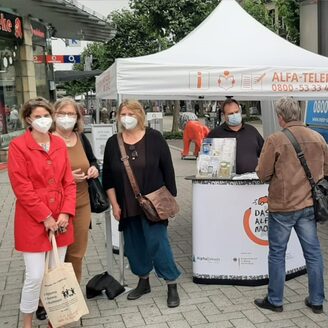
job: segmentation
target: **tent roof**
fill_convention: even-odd
[[[260,23],[250,15],[234,0],[222,0],[213,12],[195,29],[179,42],[170,48],[166,50],[150,55],[125,59],[122,60],[126,61],[130,60],[140,63],[161,63],[182,65],[195,65],[216,66],[237,67],[253,67],[273,65],[276,67],[320,67],[324,66],[328,67],[328,58],[313,53],[289,42],[267,28]]]
[[[118,93],[125,98],[154,99],[218,99],[223,98],[227,95],[233,95],[242,99],[259,99],[279,97],[288,94],[301,99],[306,98],[322,98],[328,96],[328,58],[310,52],[287,41],[268,29],[258,22],[251,16],[234,0],[222,0],[215,10],[194,30],[177,44],[166,50],[151,55],[129,58],[120,58],[98,78],[96,83],[97,97],[102,98],[115,98]]]

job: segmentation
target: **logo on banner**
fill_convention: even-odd
[[[266,195],[257,199],[253,202],[252,206],[245,211],[243,221],[244,229],[246,233],[250,240],[252,240],[256,244],[263,246],[268,246],[268,212],[269,214],[268,205],[268,199]]]
[[[224,74],[220,74],[219,77],[218,81],[218,86],[219,88],[223,88],[224,90],[228,90],[234,87],[236,83],[235,79],[233,74],[232,74],[227,70],[222,73]]]
[[[190,72],[189,75],[189,85],[190,89],[208,89],[209,87],[209,72],[206,72],[198,71],[196,72]]]

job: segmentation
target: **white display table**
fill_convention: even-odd
[[[258,180],[218,180],[189,177],[193,185],[192,231],[193,239],[193,279],[194,283],[214,284],[261,285],[268,283],[268,240],[267,236],[268,208],[267,204],[268,184],[263,184]],[[286,268],[287,280],[305,273],[305,262],[300,244],[293,229],[288,245],[286,256]]]

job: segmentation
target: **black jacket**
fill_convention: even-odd
[[[139,187],[142,194],[147,194],[156,190],[165,185],[172,195],[176,197],[177,193],[174,169],[169,148],[163,136],[157,131],[150,128],[146,128],[145,139],[145,150],[146,166],[144,174],[144,181],[140,184],[139,182]],[[107,140],[104,154],[103,169],[102,182],[105,190],[115,188],[117,200],[121,208],[123,203],[124,191],[123,174],[126,174],[123,162],[122,162],[116,134]]]

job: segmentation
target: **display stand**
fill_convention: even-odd
[[[192,181],[193,199],[192,204],[193,282],[207,284],[260,285],[268,284],[268,239],[267,235],[268,223],[268,209],[267,205],[268,185],[262,183],[258,180],[224,180],[189,177]],[[286,254],[286,274],[288,279],[305,273],[305,262],[300,244],[294,231],[292,231]]]

